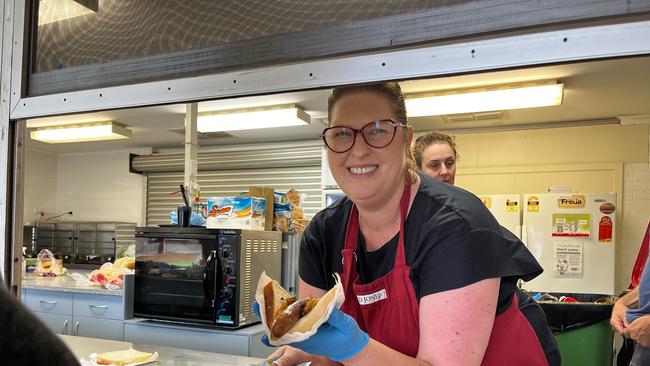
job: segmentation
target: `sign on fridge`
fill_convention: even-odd
[[[554,246],[555,266],[553,269],[553,277],[557,278],[568,277],[578,278],[582,276],[583,250],[583,244],[579,242],[561,241],[555,241]]]
[[[552,236],[567,237],[565,236],[574,237],[583,237],[588,238],[590,235],[590,214],[565,214],[559,213],[552,215]]]

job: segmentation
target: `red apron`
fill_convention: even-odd
[[[396,251],[394,268],[386,275],[368,284],[360,284],[358,274],[356,270],[356,251],[359,231],[358,212],[353,204],[348,222],[345,247],[342,252],[343,260],[343,270],[342,283],[344,287],[345,301],[340,309],[354,318],[362,329],[368,333],[370,337],[393,349],[416,358],[419,346],[419,306],[413,285],[409,276],[411,268],[405,264],[404,235],[404,222],[407,214],[410,198],[410,186],[406,183],[400,204],[400,226],[398,246]]]
[[[356,266],[356,252],[359,229],[358,211],[353,203],[347,226],[345,247],[342,251],[343,261],[343,269],[342,282],[346,296],[341,310],[354,318],[361,329],[367,332],[371,338],[391,348],[411,357],[417,357],[419,345],[419,305],[410,276],[410,268],[405,262],[404,226],[410,199],[410,186],[406,183],[400,203],[400,229],[394,267],[388,274],[368,284],[360,284]],[[547,366],[547,361],[538,339],[532,327],[518,307],[518,301],[515,295],[511,306],[504,312],[496,317],[490,338],[482,363],[486,366],[518,365]]]

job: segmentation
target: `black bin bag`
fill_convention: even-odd
[[[608,298],[607,295],[584,294],[562,293],[552,293],[550,294],[558,298],[565,296],[574,298],[580,302],[538,302],[545,313],[549,327],[554,333],[563,332],[588,326],[610,318],[613,304],[605,303],[594,303],[597,299]]]

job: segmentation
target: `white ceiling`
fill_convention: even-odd
[[[448,123],[441,116],[410,118],[409,123],[418,131],[437,130],[451,130],[457,133],[484,128],[519,128],[523,125],[555,123],[583,123],[594,120],[609,119],[624,115],[650,114],[650,57],[642,57],[561,65],[408,81],[401,83],[404,93],[410,93],[434,90],[455,89],[516,82],[553,79],[565,84],[563,104],[559,106],[514,110],[508,111],[508,119],[491,121]],[[28,127],[65,123],[111,120],[127,125],[133,132],[133,138],[123,140],[61,144],[48,144],[28,139],[27,148],[57,154],[154,147],[156,149],[181,148],[183,144],[183,135],[168,130],[184,128],[185,104],[177,104],[134,109],[118,110],[58,117],[34,119],[28,121]],[[302,107],[312,118],[312,123],[306,126],[231,132],[232,136],[198,140],[201,146],[213,146],[281,141],[316,140],[326,123],[328,90],[297,92],[272,95],[203,102],[199,103],[199,111],[295,103]]]

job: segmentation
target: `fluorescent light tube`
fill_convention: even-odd
[[[310,116],[300,108],[295,105],[290,104],[286,105],[242,109],[224,110],[220,111],[200,112],[197,118],[197,130],[200,132],[215,132],[258,129],[304,125],[309,124],[310,120]]]
[[[442,115],[516,109],[560,105],[563,97],[563,84],[552,81],[529,84],[510,85],[460,91],[445,91],[406,95],[406,104],[408,116],[412,117]]]
[[[36,128],[30,132],[31,139],[49,143],[66,143],[111,140],[130,138],[133,133],[123,125],[112,121],[104,121],[102,122],[95,122],[53,126],[46,126]]]

